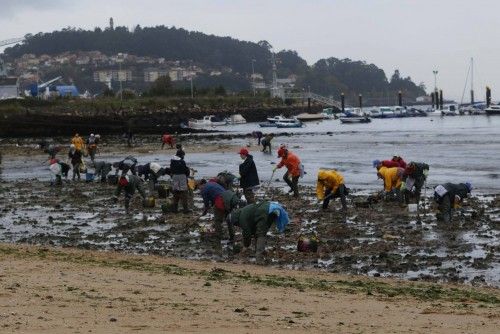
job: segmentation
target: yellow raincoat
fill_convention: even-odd
[[[398,169],[400,168],[394,167],[388,168],[384,166],[378,170],[378,172],[384,181],[384,188],[386,192],[390,192],[394,189],[398,189],[401,187],[402,181],[401,177],[401,173],[398,174]]]
[[[344,184],[344,179],[342,175],[338,172],[334,170],[319,170],[318,174],[317,183],[316,193],[319,200],[323,200],[324,198],[326,189],[331,188],[334,195],[340,185]]]
[[[78,150],[82,152],[83,152],[84,147],[84,143],[83,138],[77,135],[76,135],[72,138],[71,142],[75,147]]]

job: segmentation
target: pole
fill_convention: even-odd
[[[473,58],[471,58],[471,106],[474,105],[474,96],[473,79]]]
[[[359,94],[359,107],[361,110],[360,111],[362,112],[362,94]]]
[[[401,108],[402,106],[402,93],[400,90],[398,93],[398,104]]]
[[[434,92],[431,92],[431,101],[432,107],[434,110],[435,100],[435,96]]]
[[[123,97],[123,91],[122,84],[121,71],[122,73],[121,60],[119,63],[119,71],[118,75],[120,87],[120,101],[122,105]]]
[[[255,98],[256,94],[255,83],[255,78],[254,65],[255,59],[252,59],[251,63],[252,65],[252,81],[253,95]]]
[[[443,92],[441,89],[439,92],[439,106],[440,110],[443,110]]]
[[[486,89],[486,105],[488,108],[491,104],[491,91],[490,87],[487,86]]]
[[[344,93],[341,93],[341,111],[344,112],[345,110],[345,97]]]

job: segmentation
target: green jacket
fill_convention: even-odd
[[[234,192],[230,190],[225,190],[221,195],[222,198],[224,203],[225,211],[227,212],[231,212],[233,208],[236,208],[239,202],[239,198],[237,196]]]
[[[142,180],[136,175],[130,175],[128,176],[129,180],[127,186],[121,186],[119,183],[115,192],[115,196],[118,197],[121,193],[124,189],[126,196],[134,196],[136,189],[140,194],[144,199],[146,196],[142,183]]]
[[[263,202],[251,204],[244,207],[233,212],[231,221],[235,225],[240,227],[242,231],[244,246],[249,247],[251,243],[252,237],[265,237],[269,229],[274,221],[269,216],[269,201],[263,201]]]

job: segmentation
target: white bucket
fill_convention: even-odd
[[[418,208],[418,204],[408,204],[408,211],[411,213],[417,212]]]

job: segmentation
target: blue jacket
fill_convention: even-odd
[[[215,198],[220,195],[222,195],[222,193],[226,191],[226,189],[218,183],[214,182],[208,182],[203,188],[201,191],[201,196],[202,196],[205,208],[208,208],[214,205]]]

